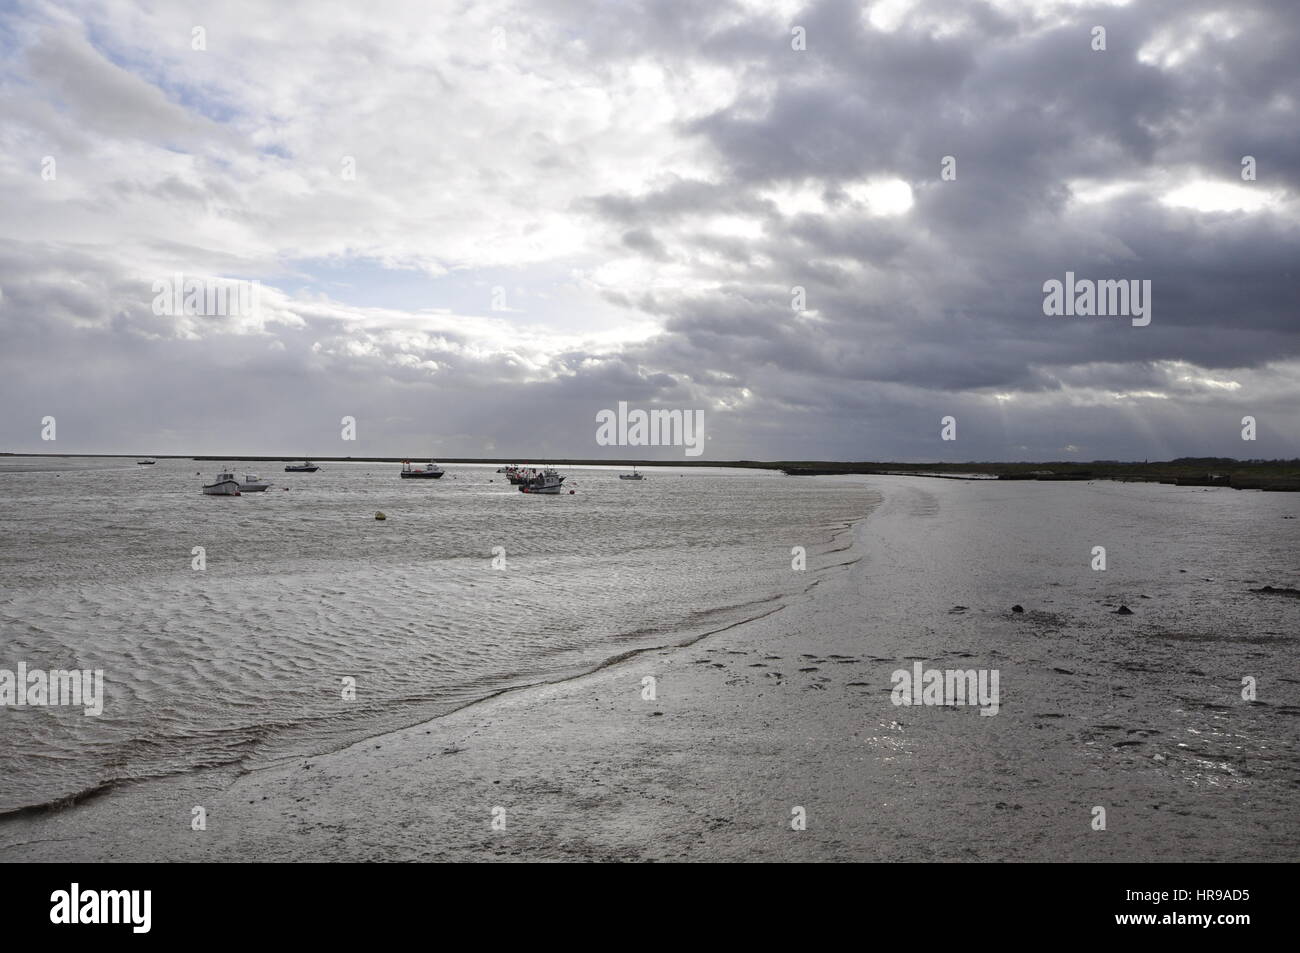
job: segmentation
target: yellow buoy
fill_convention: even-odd
[[[386,520],[386,515],[382,511],[378,511],[375,515],[375,520],[381,521]]]

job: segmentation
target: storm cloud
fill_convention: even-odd
[[[628,456],[595,442],[595,412],[619,404],[705,410],[706,458],[954,460],[1300,456],[1300,217],[1300,10],[1288,2],[926,2],[623,2],[291,4],[107,2],[11,6],[0,29],[0,372],[4,379],[0,450],[211,452],[482,456]],[[1044,315],[1043,283],[1065,277],[1151,281],[1152,321]],[[157,313],[155,286],[176,278],[260,283],[254,314]],[[58,418],[57,448],[39,439],[44,416]],[[341,416],[358,419],[356,443],[340,443]],[[1244,414],[1260,422],[1255,444],[1239,438]],[[958,418],[958,441],[939,440],[944,415]],[[651,448],[637,455],[681,458],[680,448]]]

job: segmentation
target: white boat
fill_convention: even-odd
[[[635,468],[631,474],[620,474],[618,479],[622,480],[639,481],[645,479]]]
[[[242,493],[257,492],[262,492],[268,489],[272,485],[268,482],[261,480],[259,476],[254,474],[245,474],[243,480],[240,485],[240,489]]]
[[[552,495],[559,494],[565,477],[560,475],[552,468],[545,468],[519,486],[520,492],[532,494],[548,494]]]
[[[222,472],[217,474],[215,481],[210,484],[204,484],[201,489],[204,495],[241,496],[241,484],[231,472]]]
[[[435,462],[431,460],[425,468],[414,468],[409,460],[403,462],[400,478],[414,478],[439,479],[443,476],[445,471]]]

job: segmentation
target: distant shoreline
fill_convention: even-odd
[[[949,479],[983,479],[1049,481],[1110,480],[1124,482],[1152,482],[1188,486],[1216,486],[1277,491],[1300,491],[1300,460],[1237,460],[1233,458],[1178,458],[1170,461],[1008,462],[917,463],[830,461],[807,461],[596,459],[549,457],[508,457],[486,458],[439,457],[442,463],[490,465],[526,464],[555,466],[658,467],[685,468],[703,467],[778,470],[792,476],[841,475],[899,475]],[[309,458],[274,455],[229,455],[0,452],[0,457],[135,459],[181,459],[211,462],[290,462]],[[397,463],[427,457],[420,454],[405,456],[310,456],[311,461],[327,463]]]

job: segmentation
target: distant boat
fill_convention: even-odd
[[[515,465],[505,467],[504,472],[511,485],[521,485],[529,481],[536,475],[536,471]]]
[[[435,462],[431,460],[427,466],[421,469],[413,468],[409,460],[403,462],[403,466],[399,476],[404,479],[414,478],[433,479],[438,479],[442,477],[445,471]]]
[[[635,468],[631,474],[619,474],[619,480],[640,481],[645,478]]]
[[[284,466],[284,472],[315,472],[320,468],[309,460],[305,460],[303,464],[299,465],[295,464]]]
[[[547,468],[536,473],[519,486],[521,492],[531,494],[542,494],[555,495],[560,493],[565,477],[560,475],[552,468]]]
[[[209,495],[237,496],[241,495],[241,485],[232,472],[222,472],[217,474],[215,482],[202,485],[202,494]]]
[[[147,458],[142,460],[137,460],[137,465],[155,465],[157,461],[151,458]]]
[[[270,487],[270,483],[261,480],[259,476],[252,474],[246,474],[243,481],[240,484],[240,489],[242,493],[255,492],[262,492],[266,490]]]

